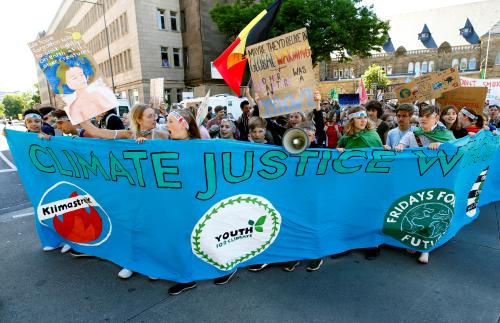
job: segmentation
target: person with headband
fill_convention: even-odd
[[[458,119],[462,127],[466,130],[469,135],[473,136],[483,128],[484,124],[484,120],[482,115],[478,115],[471,108],[463,107],[458,114]]]
[[[33,109],[27,109],[29,110],[24,111],[23,116],[24,124],[28,132],[35,133],[37,133],[39,138],[42,139],[50,140],[51,136],[42,132],[42,127],[43,119],[41,114],[37,110]]]
[[[70,135],[74,137],[92,137],[83,129],[73,125],[69,119],[69,118],[64,110],[57,110],[51,113],[55,119],[55,124],[57,129],[61,131],[65,135]]]
[[[368,118],[367,112],[365,108],[360,106],[355,106],[350,108],[347,115],[348,121],[344,128],[344,135],[339,139],[337,150],[342,153],[347,149],[361,148],[378,147],[383,147],[382,141],[379,135],[376,131],[376,127],[374,122]],[[374,260],[380,253],[379,245],[373,247],[364,249],[366,260]]]

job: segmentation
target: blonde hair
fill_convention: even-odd
[[[136,103],[131,110],[129,117],[130,125],[131,130],[135,132],[139,131],[140,126],[139,125],[138,120],[140,120],[141,119],[143,114],[146,109],[150,108],[150,106],[142,103]]]
[[[352,136],[355,132],[354,122],[354,118],[350,118],[344,128],[344,133],[348,136]],[[348,115],[354,113],[361,111],[365,111],[366,112],[365,108],[361,106],[355,106],[348,109]],[[371,120],[368,117],[366,128],[364,129],[368,130],[372,130],[376,129],[375,123]]]

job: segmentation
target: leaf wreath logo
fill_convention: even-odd
[[[216,203],[203,215],[193,229],[191,237],[192,251],[197,257],[221,270],[227,271],[265,251],[275,240],[279,233],[281,222],[281,215],[268,200],[260,196],[243,194],[233,196]]]

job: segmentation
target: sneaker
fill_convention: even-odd
[[[63,246],[61,250],[61,253],[65,253],[69,251],[70,249],[71,251],[71,246],[67,244],[63,244]]]
[[[315,259],[310,261],[309,264],[306,269],[309,272],[315,271],[319,269],[323,263],[323,259]]]
[[[134,272],[128,269],[124,268],[122,268],[118,274],[118,277],[123,279],[127,279],[131,277],[134,273]]]
[[[149,279],[153,281],[155,281],[159,279],[160,278],[149,276],[148,277]]]
[[[369,248],[365,249],[365,259],[368,260],[373,260],[377,258],[380,254],[380,249],[377,247],[373,247],[375,248]]]
[[[269,265],[267,264],[258,264],[256,265],[250,265],[248,268],[248,270],[255,272],[259,271],[263,269]]]
[[[93,256],[88,254],[82,253],[79,252],[74,250],[70,250],[68,253],[72,256],[77,257],[93,257]]]
[[[290,272],[294,271],[296,267],[300,264],[300,261],[293,261],[286,263],[284,267],[283,268],[285,271]]]
[[[428,264],[429,260],[429,253],[421,253],[421,254],[418,259],[418,261],[422,264]]]
[[[173,286],[168,289],[168,293],[171,295],[177,295],[185,291],[197,287],[196,282],[191,282],[187,283],[179,283]]]
[[[235,271],[228,275],[214,279],[214,284],[219,285],[223,285],[229,282],[231,279],[235,274],[237,270],[235,270]]]
[[[55,249],[60,247],[58,246],[56,247],[46,246],[44,248],[43,246],[43,251],[47,251],[45,252],[50,251],[55,250]]]

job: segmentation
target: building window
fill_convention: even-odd
[[[459,60],[455,58],[452,60],[452,67],[458,67],[459,65]]]
[[[181,102],[182,100],[182,93],[183,89],[178,88],[177,90],[176,88],[176,94],[177,102]]]
[[[415,65],[414,71],[416,75],[419,75],[421,71],[420,64],[420,62],[416,62]]]
[[[460,70],[467,70],[467,68],[468,62],[466,58],[462,58],[460,61]]]
[[[428,72],[432,72],[434,69],[434,61],[430,61],[428,67]]]
[[[345,78],[349,78],[350,77],[349,72],[348,68],[347,70],[346,68],[344,71],[344,76]]]
[[[421,66],[422,73],[427,73],[428,71],[428,65],[427,61],[423,61],[425,62],[422,62],[422,68]]]
[[[389,65],[388,67],[387,65],[387,75],[391,75],[393,73],[392,68],[393,67]]]
[[[170,16],[171,30],[173,31],[177,31],[177,13],[173,11],[170,11]]]
[[[356,77],[354,75],[354,68],[351,68],[350,70],[350,74],[351,78],[352,78]]]
[[[410,74],[414,73],[414,66],[413,62],[410,62],[408,65],[408,73]]]
[[[164,30],[166,29],[165,20],[165,10],[163,9],[157,9],[158,29]]]
[[[133,92],[133,97],[132,95],[133,101],[132,99],[133,103],[131,104],[134,104],[138,102],[139,100],[139,91],[136,89],[134,89]]]
[[[188,68],[189,66],[188,52],[188,48],[186,47],[184,47],[183,50],[183,62],[184,68]]]
[[[474,57],[470,59],[468,65],[468,69],[471,70],[475,70],[476,68],[476,60]]]
[[[174,66],[176,67],[180,67],[180,49],[176,48],[174,48],[173,51],[173,58]]]
[[[184,11],[180,11],[180,18],[181,28],[181,32],[185,32],[186,30],[186,24],[185,13]]]
[[[333,78],[338,78],[338,70],[334,69],[336,70],[333,70]]]
[[[171,89],[167,89],[169,88],[165,89],[164,96],[167,103],[171,103]]]
[[[166,47],[161,47],[161,66],[164,67],[170,67],[169,59],[168,54],[168,48]]]
[[[500,65],[500,52],[498,52],[496,56],[495,63],[495,65]]]
[[[339,78],[343,78],[344,74],[343,75],[343,71],[341,68],[339,71]]]

